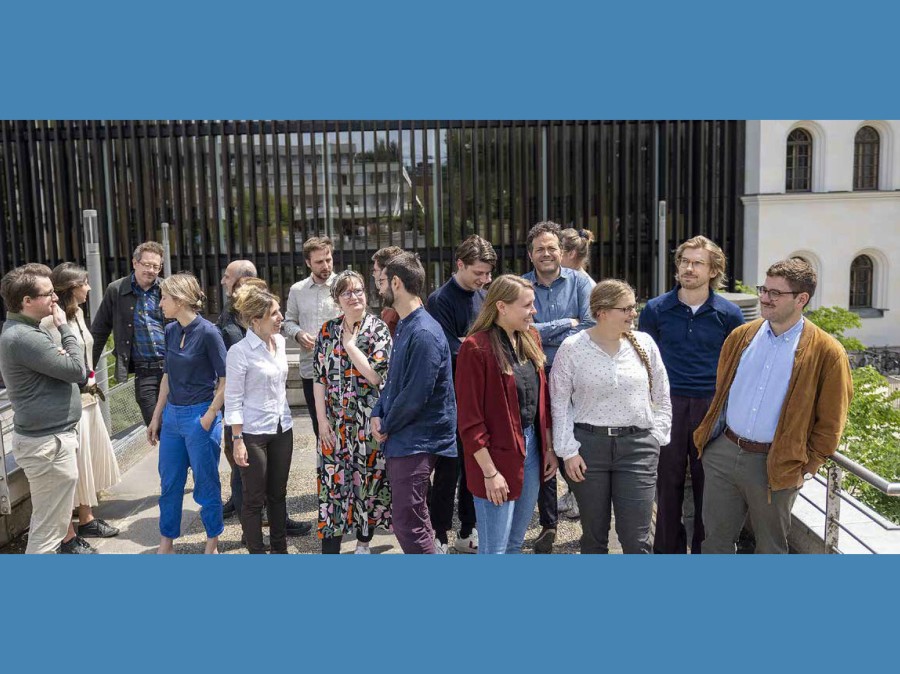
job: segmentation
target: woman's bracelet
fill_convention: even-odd
[[[489,476],[485,476],[484,479],[487,480],[492,479],[498,475],[499,475],[499,470],[497,470],[494,474]]]

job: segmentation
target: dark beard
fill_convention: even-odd
[[[395,298],[391,287],[389,286],[382,292],[383,306],[386,307],[393,307],[394,302]]]

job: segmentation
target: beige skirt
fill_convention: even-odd
[[[99,405],[96,400],[83,406],[82,418],[78,425],[79,439],[79,447],[77,453],[78,478],[75,497],[75,506],[98,506],[98,493],[120,482],[120,471]]]

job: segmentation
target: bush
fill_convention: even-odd
[[[893,405],[900,397],[900,391],[891,392],[886,379],[870,365],[853,370],[854,397],[848,413],[848,420],[843,439],[842,453],[862,465],[892,482],[900,481],[900,411]],[[845,475],[844,488],[865,503],[894,522],[900,523],[900,498],[888,496],[852,475]]]
[[[890,481],[900,481],[900,411],[894,405],[900,398],[900,391],[891,392],[887,379],[871,366],[854,369],[853,374],[854,396],[848,412],[847,424],[842,440],[841,453]],[[865,346],[857,339],[843,336],[846,329],[861,327],[858,315],[838,307],[826,307],[805,313],[807,318],[837,339],[848,350],[864,350]],[[843,483],[844,489],[875,510],[895,522],[900,523],[900,498],[888,496],[854,476],[847,474]]]

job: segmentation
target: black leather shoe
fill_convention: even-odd
[[[61,543],[59,551],[60,554],[97,554],[97,550],[92,547],[83,539],[77,535],[69,541]]]
[[[293,520],[288,516],[286,523],[286,533],[290,536],[300,536],[307,535],[312,529],[312,524],[310,523]]]
[[[107,538],[117,536],[121,530],[110,525],[102,519],[96,518],[85,525],[79,525],[77,532],[79,537]]]
[[[535,541],[534,548],[534,554],[551,554],[553,545],[555,541],[557,532],[555,528],[544,527]]]
[[[235,507],[232,498],[229,498],[228,501],[223,504],[223,519],[228,519],[235,515]]]

